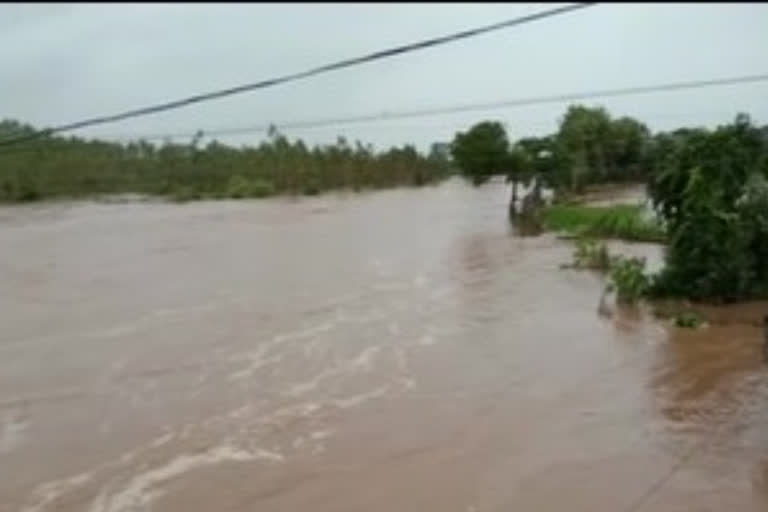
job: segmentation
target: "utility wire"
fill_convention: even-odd
[[[201,130],[195,133],[182,133],[159,135],[131,136],[111,136],[112,140],[100,139],[79,139],[83,142],[98,145],[120,144],[120,140],[113,140],[122,137],[122,142],[129,141],[142,141],[165,140],[170,142],[181,139],[191,140],[201,132],[205,138],[209,134]],[[55,153],[83,150],[81,146],[71,146],[67,145],[61,146],[21,145],[0,149],[0,158],[4,156],[34,152]],[[667,115],[657,115],[645,116],[643,120],[657,120],[673,118],[692,120],[703,114],[713,117],[735,114],[731,111],[719,110],[717,111],[700,111]],[[540,127],[551,126],[552,123],[524,121],[519,124],[520,128]],[[432,130],[436,128],[413,125],[408,128],[415,129],[427,128]],[[394,125],[389,128],[398,129],[403,129],[402,125]],[[208,132],[212,134],[219,132]],[[255,128],[249,131],[256,131]]]
[[[735,77],[694,81],[676,82],[656,85],[597,90],[548,96],[526,98],[450,107],[436,108],[390,113],[369,114],[349,117],[289,122],[275,125],[279,129],[308,129],[350,124],[444,115],[456,113],[488,110],[502,108],[511,108],[592,98],[613,97],[673,91],[709,87],[768,81],[768,73]],[[256,132],[267,131],[271,125],[250,126],[252,127],[229,128],[169,134],[135,135],[128,136],[124,135],[102,136],[100,142],[107,142],[107,139],[130,140],[140,140],[191,139],[201,132],[205,138],[229,135],[239,135]],[[0,156],[22,152],[36,151],[35,146],[24,145],[20,146],[0,148]],[[46,148],[55,151],[55,148]]]
[[[463,105],[459,106],[424,109],[390,113],[386,112],[338,118],[332,118],[282,123],[274,123],[274,126],[282,130],[312,128],[379,121],[436,116],[457,113],[537,105],[586,99],[624,96],[737,84],[768,81],[768,73],[763,74],[707,80],[676,82],[656,85],[597,90],[547,96],[542,96]],[[260,125],[247,127],[201,130],[206,137],[233,135],[239,135],[256,132],[267,131],[271,125]],[[180,133],[163,135],[159,134],[141,137],[144,141],[169,138],[184,138],[193,137],[197,132]],[[138,138],[136,137],[118,136],[112,138]]]
[[[5,146],[39,138],[52,134],[96,125],[109,123],[184,107],[193,104],[302,79],[333,71],[443,44],[522,24],[584,8],[593,6],[597,3],[580,3],[549,10],[443,36],[379,51],[363,56],[347,59],[308,70],[262,81],[197,95],[152,106],[140,108],[113,115],[102,116],[62,125],[27,135],[0,140],[0,146]]]

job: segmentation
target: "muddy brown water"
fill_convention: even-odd
[[[572,246],[550,235],[516,238],[506,222],[507,190],[499,183],[474,189],[454,180],[434,188],[250,202],[204,202],[181,205],[146,202],[121,204],[67,203],[0,208],[0,512],[415,511],[768,511],[768,371],[761,361],[760,328],[746,324],[718,325],[699,331],[676,329],[633,311],[597,312],[602,279],[588,272],[558,270],[570,257]],[[659,263],[657,246],[624,246]]]

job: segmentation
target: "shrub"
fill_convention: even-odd
[[[578,268],[598,270],[606,270],[610,267],[611,261],[611,257],[605,244],[599,243],[591,239],[582,238],[577,240],[573,255],[573,261],[572,268]]]
[[[702,317],[698,314],[694,312],[690,311],[684,311],[675,316],[675,325],[679,327],[686,328],[696,328],[700,327],[703,323]]]
[[[609,271],[609,288],[616,292],[618,301],[622,303],[630,304],[634,303],[648,294],[650,287],[650,278],[645,272],[645,259],[641,258],[616,256],[612,259]]]
[[[670,240],[665,259],[665,267],[654,284],[653,291],[655,295],[687,297],[696,300],[724,302],[768,297],[768,208],[768,187],[764,181],[768,171],[768,142],[760,130],[752,126],[746,116],[738,116],[735,122],[714,131],[698,130],[680,133],[671,141],[668,156],[648,187],[655,207],[669,227]]]

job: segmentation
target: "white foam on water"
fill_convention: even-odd
[[[153,448],[157,448],[166,444],[175,438],[175,434],[173,432],[169,432],[157,438],[151,442],[150,446]]]
[[[342,366],[336,366],[324,370],[308,381],[292,384],[285,394],[293,397],[297,397],[302,395],[317,388],[322,381],[326,379],[345,372],[345,368]]]
[[[336,321],[327,321],[320,324],[303,329],[292,331],[274,336],[267,346],[273,346],[278,345],[287,341],[291,341],[314,336],[333,329],[336,325]]]
[[[230,412],[227,416],[231,419],[237,420],[245,418],[251,414],[252,414],[252,405],[248,404],[234,410]]]
[[[329,430],[323,430],[319,431],[315,431],[310,434],[310,438],[314,440],[323,440],[328,438],[333,435],[333,432]]]
[[[370,391],[342,399],[334,399],[329,402],[340,408],[345,409],[358,406],[372,399],[380,397],[387,393],[389,389],[389,385],[385,385]]]
[[[321,382],[329,378],[345,374],[361,371],[371,371],[373,367],[373,362],[376,356],[381,349],[381,346],[372,346],[363,350],[355,357],[349,361],[340,363],[332,367],[325,369],[308,381],[292,384],[284,394],[294,397],[298,397],[317,388]]]
[[[232,373],[228,377],[229,382],[248,378],[253,376],[255,372],[264,367],[276,364],[280,362],[285,355],[280,353],[267,357],[270,350],[283,344],[290,341],[294,341],[302,339],[315,337],[336,327],[337,323],[334,319],[334,321],[328,321],[306,328],[280,333],[274,336],[267,342],[262,344],[256,349],[245,354],[236,354],[229,357],[229,361],[239,361],[243,359],[247,359],[251,362],[244,368]]]
[[[85,472],[68,478],[50,482],[39,485],[33,492],[35,503],[29,505],[22,509],[22,512],[39,512],[45,510],[48,506],[60,497],[85,484],[92,480],[93,476],[92,472]]]
[[[260,359],[254,355],[245,356],[252,361],[244,369],[231,373],[228,377],[228,381],[233,381],[246,379],[251,377],[260,369],[280,362],[283,358],[283,354],[278,354],[268,358],[262,358]]]
[[[279,453],[261,449],[253,451],[247,451],[225,444],[202,453],[181,455],[173,459],[164,465],[147,470],[136,475],[118,490],[110,494],[102,493],[91,503],[90,512],[144,512],[150,510],[151,503],[163,493],[155,488],[160,484],[196,469],[226,462],[243,462],[266,461],[274,463],[284,462],[284,456]]]
[[[356,357],[350,361],[349,366],[351,370],[358,370],[371,371],[375,357],[380,352],[381,348],[380,346],[372,346],[365,349]]]
[[[221,301],[219,302],[176,308],[158,309],[134,319],[128,324],[115,325],[90,331],[37,336],[7,340],[0,344],[0,350],[11,349],[21,346],[28,346],[32,344],[42,344],[55,342],[59,343],[74,339],[91,339],[118,338],[130,334],[134,334],[141,329],[151,325],[160,319],[172,316],[178,316],[202,313],[230,307],[230,303]]]
[[[114,467],[124,466],[134,461],[140,453],[157,448],[170,442],[175,436],[171,431],[158,437],[142,448],[137,449],[124,453],[116,459],[100,466],[74,476],[42,484],[36,487],[32,494],[32,503],[21,510],[25,512],[40,512],[45,510],[54,502],[78,488],[95,480],[97,474],[101,471]],[[98,496],[97,500],[104,500],[107,496]]]
[[[311,445],[310,454],[316,454],[325,451],[325,447],[322,443],[323,440],[330,438],[333,434],[333,432],[329,430],[312,431],[308,436],[303,436],[301,435],[295,438],[292,443],[292,447],[297,450],[309,447],[306,445]]]
[[[307,402],[285,407],[274,411],[270,414],[260,417],[258,423],[267,424],[273,423],[282,418],[287,417],[291,418],[296,417],[307,417],[311,415],[322,408],[322,404],[317,402]]]

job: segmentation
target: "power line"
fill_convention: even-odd
[[[0,150],[0,156],[34,152],[57,152],[80,151],[82,148],[78,146],[71,146],[53,147],[33,145],[22,145]],[[693,120],[702,114],[710,116],[718,116],[733,115],[734,112],[722,110],[716,111],[699,111],[688,113],[683,113],[645,116],[642,120],[656,120],[673,118],[682,119]],[[195,134],[190,133],[178,134],[174,134],[124,137],[123,140],[128,141],[135,141],[142,140],[147,141],[158,140],[191,139]],[[552,125],[552,123],[546,122],[541,122],[521,121],[517,126],[518,128],[543,127]],[[119,143],[119,141],[102,139],[85,140],[86,143],[108,145],[114,143]],[[388,127],[395,129],[403,129],[403,125],[395,125]],[[424,128],[426,127],[414,125],[408,128]],[[435,127],[428,127],[431,131]]]
[[[515,99],[450,107],[444,107],[388,113],[369,114],[339,118],[332,118],[282,123],[273,123],[279,129],[295,129],[312,128],[379,121],[436,116],[457,113],[537,105],[586,99],[624,96],[719,86],[768,81],[768,73],[764,74],[694,81],[676,82],[656,85],[597,90],[573,93]],[[270,124],[256,126],[210,130],[203,130],[205,137],[211,137],[229,135],[239,135],[269,130]],[[145,140],[192,137],[197,133],[188,132],[174,134],[141,136]]]
[[[375,52],[364,56],[348,59],[325,65],[305,71],[221,90],[197,95],[152,106],[140,108],[113,115],[102,116],[62,125],[27,135],[0,140],[0,147],[39,138],[52,134],[96,125],[109,123],[184,107],[193,104],[302,79],[321,74],[398,55],[480,35],[486,33],[589,7],[596,5],[596,3],[579,3],[516,18],[485,26]]]
[[[640,86],[601,90],[508,100],[451,107],[435,108],[389,113],[370,114],[341,118],[289,122],[275,125],[282,129],[309,129],[351,124],[444,115],[457,113],[505,108],[511,108],[592,98],[613,97],[728,85],[768,81],[768,73],[754,75],[694,81],[677,82],[647,86]],[[141,140],[190,139],[200,132],[207,138],[225,135],[238,135],[269,130],[270,125],[255,126],[180,133],[123,136],[125,135],[101,136],[101,142],[105,142],[109,139],[128,140]],[[19,152],[35,151],[34,147],[25,145],[17,148],[2,148],[0,155],[13,154]],[[56,148],[46,148],[52,150]]]

